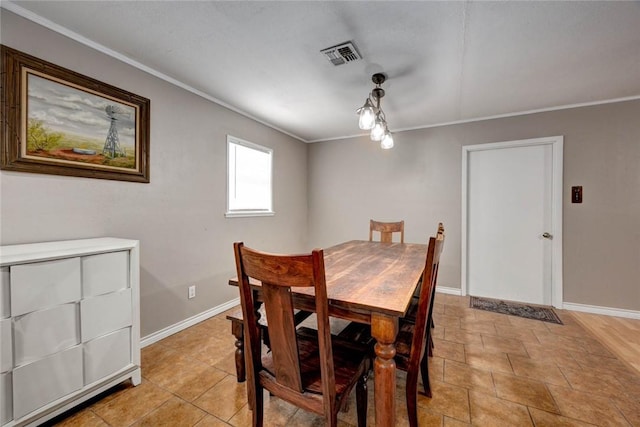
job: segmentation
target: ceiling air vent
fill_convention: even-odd
[[[360,55],[352,42],[345,42],[338,45],[328,48],[321,50],[321,53],[335,66],[341,65],[347,63],[357,61],[363,59]]]

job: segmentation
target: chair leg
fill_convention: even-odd
[[[433,353],[434,345],[433,340],[431,337],[431,335],[429,335],[428,340],[428,355],[429,357],[433,357]]]
[[[430,387],[430,382],[428,370],[428,357],[425,353],[421,361],[421,366],[420,368],[422,379],[425,395],[429,397],[432,397],[432,395]]]
[[[253,427],[263,427],[263,418],[264,400],[263,395],[264,395],[262,387],[257,387],[253,394],[252,424]]]
[[[428,358],[426,351],[421,360],[420,364],[420,368],[425,395],[432,397],[430,386]],[[427,333],[427,338],[428,342],[431,342],[431,335],[430,330]]]
[[[337,427],[338,420],[337,417],[337,413],[332,413],[334,414],[329,415],[329,420],[325,419],[325,425],[332,427]]]
[[[428,353],[429,357],[433,357],[433,353],[434,343],[431,334],[432,333],[428,333]],[[430,322],[430,328],[432,331],[435,327],[435,324],[432,318],[431,318],[429,324]]]
[[[358,422],[358,427],[366,427],[367,412],[368,398],[367,385],[368,375],[366,372],[358,381],[356,385],[357,416]]]
[[[235,345],[236,349],[235,354],[235,365],[237,378],[237,382],[244,382],[246,379],[245,365],[244,354],[244,334],[243,323],[239,321],[232,320],[232,333],[236,339]]]
[[[417,418],[417,373],[411,373],[407,372],[406,383],[406,399],[407,413],[410,427],[418,427]]]
[[[340,410],[340,412],[344,413],[348,413],[350,409],[350,401],[347,399],[346,398]]]

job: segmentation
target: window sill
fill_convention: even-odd
[[[229,211],[225,213],[225,217],[227,218],[244,217],[255,217],[270,216],[274,216],[276,212],[272,211]]]

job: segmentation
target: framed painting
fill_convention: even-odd
[[[2,59],[1,80],[1,145],[0,168],[4,170],[140,182],[149,183],[149,132],[150,100],[2,45],[0,54]]]

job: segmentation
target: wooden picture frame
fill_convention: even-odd
[[[14,171],[129,181],[146,183],[150,181],[149,166],[150,100],[5,46],[1,45],[1,112],[0,134],[1,138],[0,169]]]

